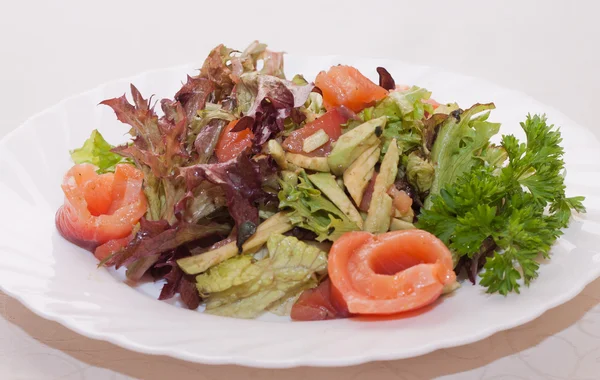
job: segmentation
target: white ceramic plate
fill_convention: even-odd
[[[292,323],[288,319],[268,316],[259,320],[239,320],[212,316],[179,308],[176,301],[169,303],[156,300],[161,284],[146,283],[135,287],[122,283],[122,274],[96,268],[96,259],[89,253],[63,240],[54,229],[54,213],[64,200],[59,186],[63,175],[71,165],[68,150],[80,146],[93,129],[99,129],[111,143],[123,142],[127,127],[118,122],[109,108],[96,105],[104,99],[119,96],[128,90],[128,83],[133,82],[145,96],[172,97],[188,73],[193,74],[196,64],[149,72],[130,78],[113,82],[63,101],[35,116],[0,142],[0,287],[41,316],[57,321],[86,336],[107,340],[121,346],[144,353],[169,355],[186,360],[216,364],[229,363],[259,367],[326,366],[350,365],[375,360],[406,358],[483,339],[496,332],[528,322],[547,310],[571,299],[600,274],[599,234],[600,230],[600,144],[590,131],[576,124],[560,113],[520,93],[474,78],[395,61],[334,56],[322,57],[286,57],[287,74],[301,73],[312,79],[320,70],[339,63],[352,64],[375,79],[375,66],[385,66],[400,83],[415,84],[431,89],[439,102],[457,101],[465,108],[476,102],[495,102],[497,108],[490,119],[504,123],[501,132],[522,135],[518,124],[529,113],[546,113],[551,122],[562,127],[566,152],[568,195],[586,195],[587,215],[577,216],[552,251],[553,259],[541,266],[540,275],[531,288],[522,290],[522,294],[505,297],[486,295],[480,287],[467,284],[429,310],[402,318],[374,321],[344,320]]]

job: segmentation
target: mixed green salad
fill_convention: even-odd
[[[143,176],[140,196],[145,198],[143,216],[131,223],[127,231],[112,239],[74,237],[57,221],[57,226],[65,238],[95,250],[103,266],[127,267],[127,277],[136,281],[146,274],[165,281],[159,299],[167,299],[179,294],[183,303],[194,310],[202,303],[208,313],[252,319],[266,311],[288,315],[303,297],[323,297],[322,304],[313,307],[318,315],[293,319],[324,319],[349,315],[331,299],[329,289],[315,293],[335,269],[328,255],[332,243],[361,230],[377,236],[395,231],[424,230],[436,236],[450,251],[454,272],[480,284],[488,293],[517,293],[537,277],[540,257],[549,258],[551,248],[568,224],[573,211],[584,212],[583,197],[567,197],[565,192],[562,135],[543,115],[525,115],[521,126],[527,139],[520,141],[513,135],[503,135],[497,145],[490,141],[501,129],[491,116],[494,103],[466,105],[436,103],[425,88],[398,85],[385,68],[377,68],[379,83],[372,82],[351,66],[335,66],[319,74],[314,83],[300,75],[285,79],[283,54],[270,51],[264,44],[255,42],[241,52],[220,45],[212,50],[196,76],[189,77],[173,98],[160,100],[161,116],[156,113],[154,105],[131,84],[132,103],[124,96],[101,102],[112,108],[120,121],[131,126],[129,143],[113,147],[95,130],[82,147],[70,153],[75,164],[93,164],[98,175],[112,175],[116,184],[120,166],[134,166]],[[424,258],[407,266],[428,263]],[[344,271],[352,272],[352,259]]]

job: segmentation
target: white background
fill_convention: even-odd
[[[595,105],[600,91],[600,24],[597,20],[600,7],[596,1],[446,1],[442,2],[410,1],[234,1],[126,1],[122,0],[84,1],[0,1],[0,137],[17,127],[29,116],[67,97],[112,79],[129,76],[143,71],[189,62],[201,62],[212,46],[221,42],[242,49],[254,38],[269,43],[272,48],[300,54],[341,54],[397,58],[414,63],[438,66],[457,72],[482,77],[522,91],[558,109],[600,136]],[[427,379],[437,377],[448,379],[596,379],[600,370],[600,281],[596,281],[574,300],[521,327],[495,335],[481,342],[404,361],[377,363],[340,369],[258,370],[232,366],[212,367],[134,353],[106,343],[87,339],[55,323],[41,319],[8,296],[0,294],[0,379],[100,379],[143,378],[214,379],[247,378],[287,380],[292,379]]]

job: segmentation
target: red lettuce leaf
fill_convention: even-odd
[[[103,264],[106,266],[114,266],[116,262],[129,255],[137,246],[141,240],[155,237],[169,228],[169,224],[166,220],[152,221],[142,218],[140,221],[140,228],[132,240],[125,249],[114,254]],[[155,255],[135,261],[130,265],[128,266],[126,275],[130,279],[135,281],[139,280],[150,267],[155,263],[159,256]]]
[[[142,149],[135,144],[131,144],[129,145],[121,145],[114,148],[111,151],[124,157],[132,159],[139,168],[148,167],[155,177],[160,177],[164,176],[165,172],[161,164],[159,156],[150,151]],[[144,171],[145,177],[146,175],[146,171]]]
[[[131,127],[132,143],[114,148],[114,152],[131,159],[144,173],[144,190],[149,202],[148,219],[162,221],[154,223],[144,219],[140,231],[128,247],[113,258],[109,264],[117,266],[127,265],[129,278],[137,279],[157,262],[159,256],[206,234],[219,234],[231,228],[213,223],[203,227],[195,225],[199,220],[216,211],[227,203],[230,215],[225,214],[228,223],[232,217],[236,223],[239,245],[249,236],[259,221],[257,206],[278,200],[271,192],[264,191],[262,187],[277,187],[277,182],[271,180],[277,168],[267,160],[257,162],[245,156],[224,167],[211,165],[216,144],[223,129],[229,122],[241,115],[233,112],[239,99],[232,92],[236,83],[251,71],[257,75],[255,86],[248,94],[249,106],[254,104],[252,115],[245,118],[246,124],[258,131],[258,138],[262,145],[270,136],[283,129],[283,119],[290,117],[299,123],[303,114],[296,109],[305,102],[312,85],[300,86],[283,80],[283,54],[267,51],[265,45],[255,42],[240,54],[221,45],[210,52],[197,77],[189,77],[172,100],[164,99],[160,103],[164,116],[159,118],[150,99],[145,99],[135,86],[131,85],[132,103],[124,96],[105,100],[101,104],[111,107],[119,120]],[[219,185],[215,191],[203,191],[201,198],[212,198],[212,208],[206,208],[198,202],[200,181]],[[192,188],[184,176],[178,176],[180,167],[194,167],[198,170],[196,184]],[[260,59],[264,64],[259,76],[256,70]]]
[[[114,152],[134,160],[139,167],[147,166],[152,172],[157,177],[168,177],[172,175],[173,167],[182,163],[188,154],[184,146],[187,129],[187,118],[181,103],[168,100],[161,101],[161,107],[165,115],[158,119],[152,107],[149,106],[149,102],[143,98],[135,86],[131,85],[131,88],[134,104],[129,103],[125,96],[106,100],[100,103],[112,108],[120,121],[131,126],[135,141],[130,145],[120,146],[113,149]]]
[[[260,156],[252,161],[261,181],[262,189],[268,193],[259,200],[264,203],[269,203],[276,202],[275,209],[277,209],[279,201],[277,194],[280,190],[279,175],[279,168],[274,159],[270,156]]]
[[[274,76],[285,79],[284,69],[284,65],[283,52],[274,52],[266,49],[260,58],[264,59],[263,60],[263,67],[260,72],[262,74]]]
[[[224,191],[229,213],[234,220],[238,231],[238,238],[237,243],[239,247],[247,238],[246,233],[257,226],[259,222],[258,210],[255,203],[267,200],[270,196],[262,189],[262,181],[272,170],[269,165],[251,160],[248,155],[242,154],[237,157],[224,163],[210,164],[202,164],[181,168],[180,172],[187,184],[188,191],[193,191],[202,181],[206,180],[221,187]]]
[[[196,223],[226,205],[224,193],[220,186],[204,181],[192,191],[187,191],[183,197],[176,203],[174,209],[175,217],[180,221],[184,221],[188,223]]]
[[[268,50],[266,45],[254,40],[239,56],[231,56],[231,67],[232,73],[230,76],[235,83],[239,82],[241,75],[245,72],[257,71],[258,61],[263,60],[263,66],[260,72],[261,74],[272,75],[280,78],[285,79],[284,69],[283,52],[275,52]]]
[[[272,136],[284,130],[284,121],[293,114],[293,110],[303,105],[314,88],[314,84],[301,85],[270,75],[261,75],[256,72],[242,75],[241,80],[236,86],[234,94],[238,103],[239,112],[248,117],[254,119],[252,130],[254,137],[253,143],[257,151]],[[296,118],[302,113],[295,113]]]
[[[132,128],[130,132],[134,135],[133,143],[114,148],[113,152],[132,159],[138,168],[144,172],[144,189],[149,205],[148,215],[151,220],[166,219],[170,224],[175,222],[174,206],[185,193],[185,184],[175,176],[175,168],[187,164],[190,159],[190,155],[186,145],[188,129],[188,119],[184,109],[180,102],[164,99],[160,103],[164,116],[158,118],[148,101],[144,99],[136,88],[132,85],[133,104],[129,103],[125,96],[119,98],[104,100],[102,104],[110,106],[114,111],[120,121],[129,124]]]
[[[182,105],[178,102],[163,99],[161,102],[161,107],[165,115],[159,119],[158,125],[161,133],[162,141],[160,152],[163,159],[163,165],[169,172],[165,173],[165,177],[172,175],[172,168],[177,165],[181,164],[188,156],[187,151],[184,146],[187,130],[187,118],[184,112]]]
[[[175,95],[175,100],[179,102],[184,108],[187,119],[190,121],[196,116],[197,111],[204,108],[209,97],[215,89],[215,84],[208,79],[200,77],[192,77],[188,76],[187,81],[179,91]]]
[[[154,256],[175,249],[183,244],[214,235],[219,235],[226,236],[230,230],[230,226],[213,223],[201,225],[181,223],[171,226],[164,220],[153,222],[143,218],[140,223],[140,229],[134,238],[124,250],[115,255],[107,261],[106,265],[110,266],[114,265],[117,269],[122,266],[129,264],[139,259]]]
[[[176,250],[172,250],[161,254],[159,258],[150,271],[151,274],[155,281],[162,279],[167,281],[161,290],[158,300],[164,300],[172,298],[177,292],[180,280],[183,274],[179,269],[175,261],[188,255],[184,253],[184,249],[182,248]]]
[[[377,67],[377,71],[379,75],[379,86],[387,90],[394,90],[396,86],[395,82],[392,76],[385,68],[381,67]]]
[[[275,109],[288,109],[302,106],[306,101],[315,84],[298,85],[292,82],[270,75],[260,75],[256,73],[251,73],[242,76],[243,90],[252,91],[252,95],[253,102],[245,113],[248,116],[253,117],[259,112],[264,100],[267,100],[272,103]]]
[[[201,130],[197,136],[194,143],[194,148],[198,155],[196,162],[200,164],[208,163],[213,154],[219,138],[223,130],[229,122],[227,120],[219,119],[213,119],[203,128]]]
[[[231,68],[232,72],[231,77],[234,82],[238,83],[241,76],[244,72],[255,71],[258,59],[265,53],[266,49],[266,45],[259,42],[255,40],[238,56],[231,56]]]
[[[179,249],[170,251],[162,254],[156,263],[150,270],[155,281],[162,279],[167,280],[164,285],[158,298],[160,300],[167,300],[179,293],[182,301],[188,309],[196,309],[199,305],[201,300],[195,285],[195,281],[193,277],[186,276],[176,263],[178,259],[191,255],[187,249],[180,247]]]
[[[228,48],[221,44],[216,47],[210,52],[203,65],[200,71],[200,76],[209,80],[215,85],[215,100],[218,101],[228,96],[233,89],[234,85],[232,78],[232,72],[231,68],[227,63],[231,61],[231,56],[234,50]]]
[[[181,278],[178,289],[180,296],[182,301],[188,308],[193,310],[198,308],[200,304],[201,300],[200,296],[197,289],[195,279],[188,276],[184,274]],[[182,269],[177,269],[180,271]]]
[[[160,143],[160,135],[158,127],[158,118],[150,104],[150,99],[145,100],[135,86],[131,83],[130,87],[134,103],[132,104],[128,101],[125,94],[120,97],[111,99],[104,100],[100,104],[110,106],[116,114],[118,120],[133,127],[130,132],[134,137],[135,144],[141,149],[148,149]]]

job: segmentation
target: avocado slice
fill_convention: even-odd
[[[361,229],[363,228],[363,220],[358,211],[354,206],[351,201],[337,183],[335,177],[328,173],[318,173],[307,176],[311,182],[336,205],[343,213]]]
[[[347,169],[343,174],[344,184],[356,204],[360,205],[366,188],[373,175],[375,166],[379,159],[380,153],[379,143],[374,145],[361,154]]]
[[[272,139],[268,141],[267,149],[268,153],[273,159],[281,169],[287,169],[287,162],[285,157],[285,153],[281,145],[276,140]]]
[[[328,157],[328,162],[333,174],[338,175],[342,175],[345,170],[363,153],[379,141],[375,133],[377,128],[383,129],[387,121],[387,116],[382,116],[378,118],[370,120],[343,134],[337,141],[334,146],[332,151]]]
[[[392,214],[392,199],[386,192],[394,182],[397,174],[399,162],[399,151],[397,145],[396,139],[393,139],[390,144],[381,164],[379,174],[376,179],[373,193],[364,229],[369,232],[374,233],[383,233],[388,231],[390,226]]]
[[[237,255],[238,249],[235,241],[234,241],[215,249],[202,254],[177,260],[179,266],[186,274],[196,274],[204,272],[211,267]],[[292,225],[287,212],[279,212],[263,222],[257,228],[256,233],[249,238],[242,246],[242,253],[253,253],[257,251],[265,244],[271,234],[282,234],[292,229]]]
[[[372,199],[364,226],[363,230],[373,233],[384,233],[388,231],[390,226],[393,209],[393,202],[391,196],[384,194],[378,198],[374,198]]]
[[[311,135],[305,138],[303,142],[303,150],[305,153],[309,153],[317,149],[329,141],[330,139],[329,135],[322,129],[319,129],[318,131]]]
[[[292,164],[298,167],[311,170],[323,172],[329,172],[330,168],[326,157],[310,157],[299,154],[293,153],[286,153],[285,156],[287,161]]]
[[[414,219],[414,211],[411,207],[408,212],[404,214],[399,211],[398,209],[394,208],[393,215],[393,217],[408,222],[412,222]]]
[[[392,231],[401,230],[415,229],[416,228],[413,223],[408,222],[400,219],[394,218],[392,218],[389,229]]]
[[[461,287],[461,286],[460,282],[456,281],[455,282],[445,285],[442,290],[442,295],[448,294],[452,292]]]

